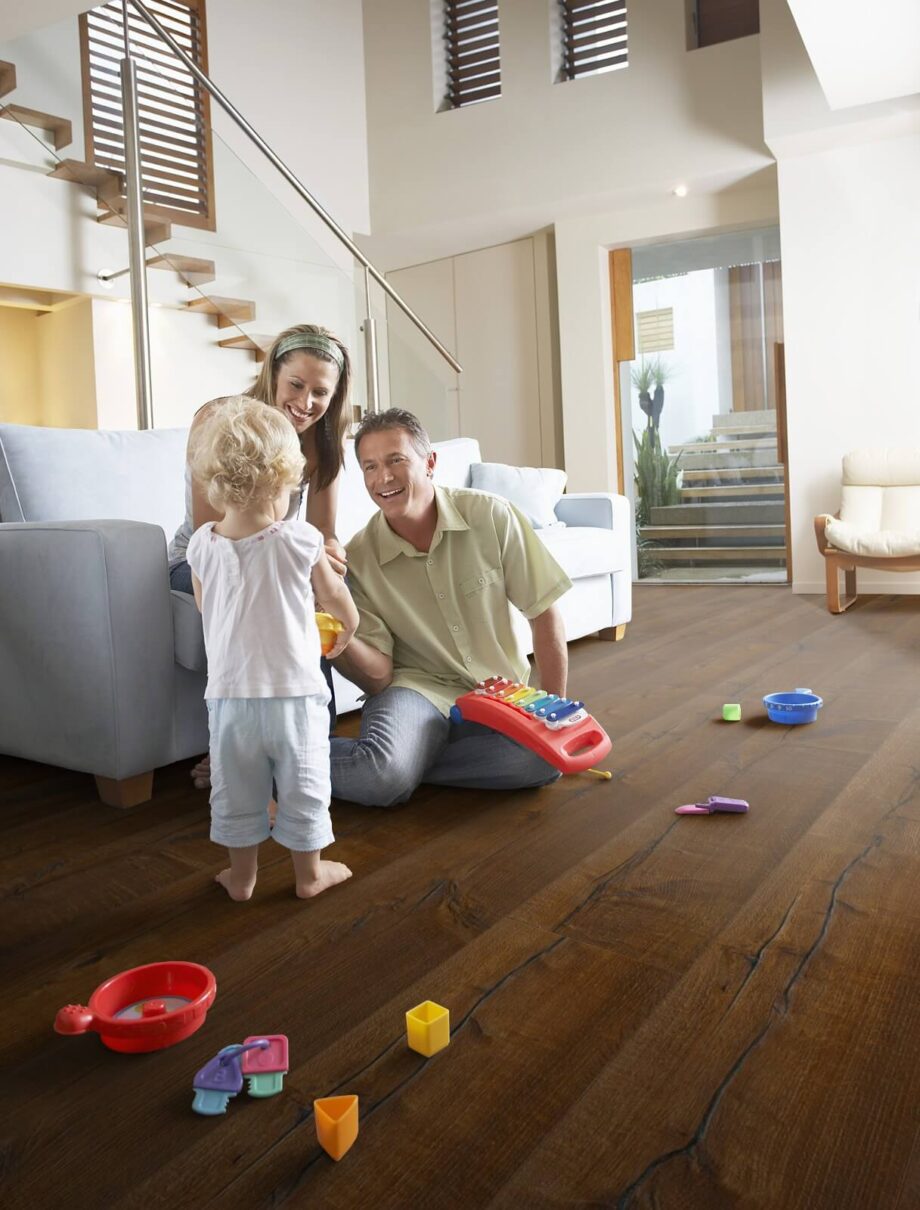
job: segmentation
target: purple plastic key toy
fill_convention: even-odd
[[[743,813],[749,811],[749,805],[748,801],[718,796],[710,796],[707,802],[683,805],[675,809],[675,814],[688,815],[706,815],[714,813]]]

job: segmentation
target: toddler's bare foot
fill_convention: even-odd
[[[232,870],[228,868],[215,875],[215,881],[225,888],[232,900],[239,901],[245,901],[251,898],[255,883],[242,883],[234,879]]]
[[[205,789],[210,788],[210,762],[209,755],[205,755],[193,768],[190,774],[194,785],[196,789]]]
[[[277,811],[277,804],[275,800],[271,799],[268,804],[268,811],[269,827],[273,828],[275,823]]]
[[[348,879],[352,876],[352,871],[342,863],[332,861],[320,860],[317,876],[313,879],[295,883],[297,897],[303,898],[313,897],[325,890]]]

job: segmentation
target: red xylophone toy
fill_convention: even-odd
[[[575,773],[587,770],[611,749],[610,738],[581,702],[568,699],[504,678],[495,676],[479,683],[476,689],[458,697],[451,713],[452,719],[477,722],[496,730],[532,750],[563,773]]]

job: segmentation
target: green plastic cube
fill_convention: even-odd
[[[737,703],[728,703],[723,705],[722,710],[722,717],[724,721],[741,721],[741,706]]]

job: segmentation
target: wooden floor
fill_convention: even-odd
[[[207,795],[190,790],[186,763],[158,773],[154,802],[124,814],[96,803],[90,778],[9,759],[0,760],[3,1118],[1,1126],[5,1207],[409,1207],[608,1207],[917,1210],[920,1190],[920,598],[867,598],[842,618],[782,588],[640,587],[633,621],[622,644],[583,640],[571,648],[571,683],[613,735],[612,783],[575,776],[542,791],[510,794],[425,790],[396,813],[336,806],[337,855],[355,869],[353,881],[307,905],[292,897],[287,856],[267,844],[262,879],[250,904],[233,905],[211,881],[221,858],[208,839]],[[178,1047],[143,1057],[110,1053],[94,1035],[63,1039],[50,1030],[57,1008],[86,999],[101,980],[133,965],[172,957],[204,962],[216,973],[219,994],[202,1030]],[[268,1101],[238,1096],[221,1119],[191,1113],[192,1074],[221,1047],[262,1031],[289,1034],[292,1066],[282,1094]],[[338,1165],[317,1148],[312,1099],[346,1091],[361,1096],[359,1141]],[[404,1046],[404,1011],[428,997],[451,1009],[451,1046],[427,1062]],[[826,702],[816,725],[784,728],[765,721],[761,695],[807,685]],[[673,807],[715,793],[750,799],[747,817],[676,817]],[[741,724],[719,721],[725,701],[743,703]]]

